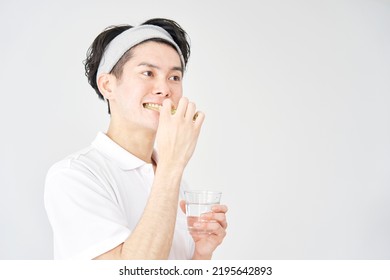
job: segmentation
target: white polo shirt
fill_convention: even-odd
[[[125,241],[137,224],[142,214],[148,199],[154,177],[153,166],[141,160],[125,150],[100,131],[91,146],[62,160],[51,167],[46,178],[44,199],[46,211],[53,230],[54,240],[54,259],[92,259],[112,249]],[[187,230],[185,215],[178,205],[176,224],[172,247],[170,252],[169,259],[191,259],[194,251],[194,243]],[[180,196],[184,197],[181,189]]]

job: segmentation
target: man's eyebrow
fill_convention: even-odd
[[[182,73],[184,72],[183,67],[179,66],[175,67],[173,67],[172,70],[179,71]]]
[[[161,68],[159,66],[149,63],[145,62],[141,62],[141,63],[137,65],[140,66],[145,66],[153,68],[160,70]],[[184,72],[182,67],[178,66],[174,66],[176,67],[172,67],[171,70],[178,71],[182,72],[182,73]]]
[[[138,64],[138,66],[145,66],[153,68],[159,69],[161,68],[153,64],[145,62],[140,62],[142,63]]]

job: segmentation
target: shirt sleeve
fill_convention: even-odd
[[[50,169],[46,178],[44,199],[46,211],[53,231],[54,241],[54,259],[92,259],[114,248],[125,241],[130,234],[126,219],[122,209],[119,206],[114,195],[110,191],[104,183],[88,169],[76,164],[72,164],[68,163],[57,164]]]

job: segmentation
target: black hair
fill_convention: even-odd
[[[117,25],[107,27],[104,31],[97,36],[87,51],[87,57],[84,61],[85,73],[89,83],[95,91],[100,99],[105,100],[97,85],[96,77],[99,65],[104,52],[108,44],[117,36],[123,32],[133,27],[130,25]],[[184,70],[186,66],[190,55],[190,46],[187,33],[182,28],[179,24],[172,20],[161,18],[155,18],[146,21],[140,25],[156,25],[166,30],[171,36],[180,49],[183,56],[185,65],[182,66]],[[130,48],[118,61],[111,71],[112,74],[119,78],[121,77],[124,64],[131,58],[132,53]],[[158,39],[152,39],[146,41],[155,41],[165,43],[171,45],[169,42]],[[108,103],[108,113],[110,113],[110,108]]]

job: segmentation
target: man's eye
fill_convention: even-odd
[[[181,77],[179,76],[173,76],[169,78],[171,79],[169,80],[177,81],[181,81]]]
[[[144,71],[142,74],[146,76],[152,76],[152,72],[150,71]]]

